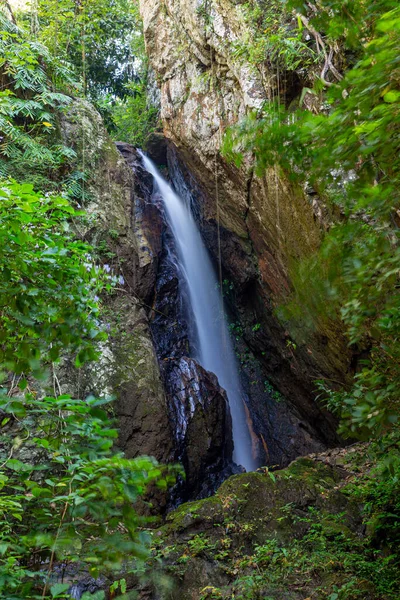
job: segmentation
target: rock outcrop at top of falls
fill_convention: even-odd
[[[350,355],[338,326],[331,322],[321,322],[317,330],[310,333],[302,330],[289,331],[280,325],[273,311],[287,296],[291,288],[289,269],[293,262],[310,255],[318,248],[328,218],[314,191],[309,193],[290,182],[283,172],[271,168],[262,178],[254,175],[247,158],[240,169],[224,160],[219,152],[226,127],[236,123],[251,110],[257,110],[277,93],[277,75],[265,66],[257,68],[235,54],[233,46],[251,34],[248,25],[240,15],[240,4],[229,0],[211,0],[202,4],[194,0],[140,0],[147,51],[159,90],[161,116],[165,135],[169,142],[169,170],[180,195],[190,194],[203,237],[217,264],[218,258],[217,236],[219,232],[224,279],[232,283],[235,291],[233,317],[241,323],[241,338],[269,381],[298,411],[298,419],[306,428],[311,425],[319,438],[329,443],[336,442],[335,425],[330,416],[313,402],[316,379],[327,377],[332,380],[343,381],[350,369]],[[280,98],[287,104],[301,94],[302,83],[295,74],[280,72],[285,91]],[[247,368],[250,381],[256,379]]]

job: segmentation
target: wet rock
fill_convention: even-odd
[[[223,480],[233,472],[231,468],[233,447],[231,418],[226,393],[219,385],[216,376],[202,368],[195,360],[187,357],[167,361],[163,367],[164,377],[176,442],[176,452],[185,469],[186,479],[181,496],[189,498],[209,496]]]
[[[153,181],[151,177],[143,167],[140,156],[134,146],[121,142],[116,142],[116,146],[120,154],[124,157],[134,176],[132,191],[131,221],[132,233],[135,240],[137,257],[132,266],[132,284],[135,291],[147,304],[151,303],[154,293],[158,268],[158,263],[161,250],[162,220],[159,209],[152,201]]]
[[[246,393],[248,410],[252,423],[254,453],[257,457],[257,464],[278,468],[286,466],[296,458],[312,452],[320,452],[327,446],[320,440],[324,438],[313,424],[310,418],[303,417],[288,397],[283,396],[270,382],[267,378],[267,372],[243,339],[239,338],[236,342],[236,350],[240,367],[242,386]]]
[[[73,584],[68,591],[68,593],[72,599],[76,600],[80,600],[84,594],[88,593],[90,594],[94,594],[105,588],[104,587],[105,583],[104,579],[95,579],[88,576],[78,582]]]
[[[253,421],[255,437],[253,443],[261,464],[285,466],[298,455],[323,449],[325,444],[338,443],[335,419],[314,402],[313,395],[315,386],[313,382],[318,373],[323,378],[324,368],[323,364],[316,365],[314,353],[319,356],[315,346],[311,352],[308,346],[293,350],[288,333],[277,320],[271,297],[264,289],[255,259],[255,253],[237,236],[221,225],[218,229],[216,222],[205,218],[203,209],[207,201],[201,187],[179,157],[175,149],[170,146],[169,153],[170,171],[177,191],[186,201],[191,203],[203,236],[218,269],[218,249],[220,245],[224,285],[223,291],[228,309],[243,383],[247,395],[250,417]],[[338,379],[344,374],[340,370],[335,374]],[[274,388],[273,393],[268,392],[270,387]],[[279,276],[273,280],[278,284]]]
[[[180,268],[174,246],[173,237],[170,231],[165,227],[163,237],[163,248],[160,258],[159,267],[155,289],[155,295],[151,320],[151,328],[158,357],[162,361],[190,354],[188,336],[188,329],[194,320],[188,308],[187,296],[187,292],[180,274]]]

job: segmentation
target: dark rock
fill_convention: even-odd
[[[146,140],[144,149],[146,153],[150,158],[153,162],[159,166],[167,166],[167,141],[165,137],[161,133],[153,132],[148,136]]]
[[[152,202],[153,186],[153,179],[144,168],[138,151],[132,146],[123,142],[116,142],[116,147],[125,159],[135,175],[132,195],[131,218],[132,232],[136,241],[137,258],[130,266],[132,273],[132,286],[137,295],[149,305],[152,301],[157,276],[159,256],[161,252],[162,220],[158,206]]]
[[[248,399],[248,408],[257,440],[252,441],[257,444],[259,459],[263,464],[285,466],[297,456],[313,451],[319,451],[330,445],[338,443],[335,418],[314,401],[314,380],[319,376],[323,377],[323,371],[316,371],[314,356],[304,348],[298,348],[295,354],[289,345],[287,333],[277,319],[270,298],[262,284],[252,245],[206,216],[208,200],[202,188],[183,163],[176,149],[170,143],[168,155],[170,172],[177,191],[186,201],[190,202],[204,240],[216,265],[218,264],[218,234],[220,242],[223,279],[228,284],[224,290],[225,302],[229,310],[231,322],[235,330],[236,348],[241,370],[242,380]],[[277,273],[273,280],[277,283],[283,279]],[[275,388],[275,394],[269,393],[269,388]]]
[[[160,360],[168,359],[190,354],[188,335],[188,329],[193,321],[192,315],[189,309],[189,304],[186,300],[188,294],[180,273],[180,268],[175,251],[173,238],[171,232],[165,227],[163,235],[163,249],[160,256],[151,321],[151,327],[156,348]]]
[[[78,582],[73,584],[68,591],[68,593],[72,599],[76,600],[80,600],[84,594],[88,593],[93,594],[103,589],[104,589],[105,583],[104,579],[95,579],[87,576]]]
[[[185,469],[186,481],[180,495],[187,498],[204,497],[211,494],[225,478],[234,472],[231,465],[233,451],[231,418],[226,393],[219,385],[215,375],[204,370],[195,360],[185,357],[178,359],[167,361],[163,367],[173,429],[175,433],[177,458],[181,461]]]
[[[255,435],[253,442],[257,448],[257,464],[280,468],[286,466],[296,458],[312,452],[318,452],[324,450],[325,446],[319,439],[318,433],[309,420],[301,416],[297,408],[279,392],[273,386],[266,377],[266,373],[261,363],[239,335],[235,343],[240,369],[242,385],[246,395],[249,414],[252,422],[252,429]]]

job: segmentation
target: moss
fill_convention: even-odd
[[[396,557],[378,551],[376,545],[370,545],[371,537],[362,522],[362,506],[344,492],[349,486],[349,473],[321,461],[327,456],[322,455],[320,459],[304,458],[298,459],[287,468],[274,474],[275,482],[268,473],[249,473],[233,476],[222,485],[215,497],[183,505],[168,516],[168,523],[155,534],[155,557],[162,560],[166,570],[174,578],[175,586],[171,595],[159,597],[171,600],[198,600],[215,597],[226,599],[235,598],[252,600],[269,598],[300,600],[310,597],[320,600],[336,597],[348,600],[397,600],[398,565]],[[331,451],[343,465],[359,464],[364,454],[363,470],[367,476],[366,483],[370,480],[371,458],[365,451],[364,444],[358,449]],[[357,482],[364,485],[358,476]]]
[[[228,530],[233,543],[248,544],[262,543],[266,536],[272,535],[277,539],[284,541],[304,532],[304,525],[290,514],[294,511],[305,511],[310,504],[316,505],[327,500],[321,494],[332,491],[340,477],[334,474],[332,467],[310,459],[298,459],[288,468],[271,476],[269,472],[255,472],[236,475],[231,477],[223,483],[214,497],[184,504],[168,516],[167,523],[161,532],[162,536],[183,535],[185,539],[201,531],[213,530],[212,539],[223,538]],[[340,509],[340,502],[333,494],[329,502]]]
[[[187,530],[194,526],[206,522],[221,523],[223,519],[222,514],[222,504],[217,495],[209,498],[184,504],[167,516],[167,525],[164,530],[167,534],[172,531],[180,531]]]
[[[280,474],[278,474],[278,478],[291,479],[301,479],[310,484],[317,485],[322,485],[326,487],[330,487],[336,483],[340,479],[340,475],[330,466],[321,461],[305,458],[300,458],[295,461],[286,469]]]

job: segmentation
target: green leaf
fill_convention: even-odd
[[[70,584],[66,584],[58,583],[51,586],[50,591],[53,598],[62,597],[64,597],[65,592],[70,588]]]
[[[393,90],[386,93],[385,93],[383,97],[385,102],[390,103],[394,103],[400,100],[400,91],[397,91]]]
[[[9,547],[9,544],[7,543],[0,543],[0,555],[3,556],[5,555]]]
[[[34,467],[35,466],[27,464],[17,459],[9,459],[6,464],[7,468],[17,472],[29,472],[33,471]]]

